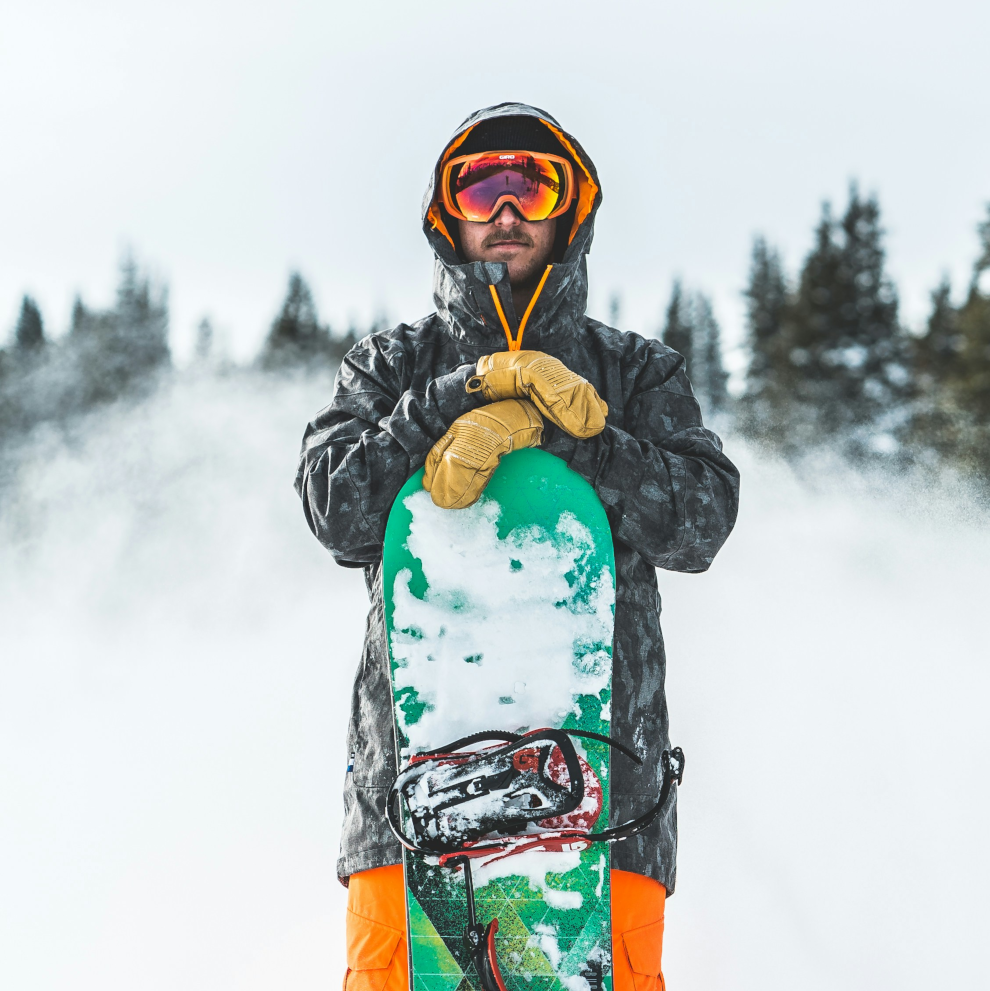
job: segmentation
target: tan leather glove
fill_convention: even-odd
[[[448,509],[468,507],[477,501],[498,465],[502,456],[514,450],[538,446],[542,439],[543,421],[533,404],[522,400],[509,399],[474,410],[460,416],[427,455],[423,483],[437,506]]]
[[[572,436],[583,440],[596,435],[604,429],[608,408],[588,381],[570,370],[558,359],[539,351],[496,352],[483,357],[477,362],[477,374],[467,382],[467,392],[479,391],[491,402],[513,398],[530,399],[545,417]]]

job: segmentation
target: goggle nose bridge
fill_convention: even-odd
[[[492,223],[498,216],[506,205],[510,206],[517,215],[522,221],[527,222],[520,203],[517,196],[513,193],[507,193],[500,197],[493,208],[491,213],[485,223]]]

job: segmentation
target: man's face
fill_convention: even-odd
[[[551,260],[556,230],[556,218],[534,222],[523,221],[510,204],[506,204],[489,224],[458,220],[462,253],[466,261],[495,261],[507,263],[510,283],[513,288],[525,287],[537,281]]]

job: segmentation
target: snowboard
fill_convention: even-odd
[[[535,448],[506,455],[476,505],[462,510],[439,510],[422,484],[422,469],[408,480],[393,505],[385,533],[382,574],[399,779],[393,829],[403,831],[411,991],[611,991],[610,844],[528,841],[554,830],[608,828],[610,746],[594,735],[609,736],[615,588],[614,552],[606,514],[592,487],[557,458]],[[500,967],[498,980],[486,975],[466,935],[471,909]],[[516,836],[510,855],[497,846],[503,827]],[[577,807],[552,815],[573,802],[578,777],[584,791]],[[464,754],[475,754],[482,771],[460,763]],[[455,854],[466,846],[472,855],[468,865]]]

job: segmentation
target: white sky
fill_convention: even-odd
[[[605,193],[591,265],[593,313],[604,316],[611,292],[623,294],[623,326],[643,332],[655,328],[675,274],[712,293],[729,339],[738,338],[751,237],[760,230],[782,247],[792,271],[806,251],[824,196],[843,208],[849,178],[879,192],[888,234],[889,259],[910,323],[924,319],[929,291],[947,269],[960,290],[976,251],[975,226],[990,199],[990,5],[978,0],[832,0],[828,3],[769,0],[591,4],[453,3],[201,2],[125,3],[120,0],[36,0],[4,7],[0,47],[0,340],[14,324],[22,291],[38,298],[50,333],[63,332],[76,291],[93,306],[110,303],[120,254],[128,244],[171,285],[173,342],[180,357],[187,353],[195,323],[209,313],[237,357],[253,354],[280,302],[289,268],[298,265],[314,287],[321,315],[338,326],[385,309],[393,319],[413,319],[431,310],[431,258],[419,228],[420,197],[437,152],[453,127],[475,108],[510,98],[542,105],[578,136],[599,165]]]

